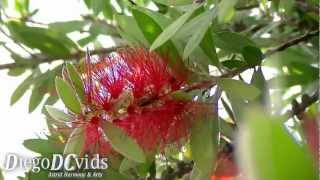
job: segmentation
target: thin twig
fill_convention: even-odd
[[[292,101],[292,106],[291,110],[290,110],[285,114],[291,117],[294,116],[295,116],[299,117],[307,108],[319,100],[319,94],[317,90],[313,95],[309,96],[307,95],[303,95],[302,98],[301,103],[298,103],[296,100]]]
[[[40,55],[42,54],[35,54],[34,57],[38,57],[38,59],[36,59],[30,60],[30,62],[23,64],[25,63],[12,63],[4,64],[0,65],[0,70],[5,69],[9,69],[18,67],[22,67],[38,65],[44,63],[50,63],[54,61],[59,60],[59,58],[53,58],[49,57],[39,58],[41,57]],[[103,48],[91,51],[90,53],[93,55],[97,55],[97,54],[101,55],[103,54],[107,54],[111,52],[115,51],[119,48],[122,48],[120,47],[111,47],[109,48]],[[66,61],[75,59],[79,59],[85,56],[85,52],[83,51],[79,51],[75,53],[74,53],[69,56],[64,58],[65,60]]]
[[[269,56],[277,52],[283,51],[292,46],[299,44],[300,42],[304,42],[315,36],[319,35],[319,30],[314,30],[316,31],[312,31],[301,36],[288,41],[289,42],[286,42],[279,46],[273,49],[269,50],[265,53],[265,56]]]

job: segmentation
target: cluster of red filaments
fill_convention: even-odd
[[[85,148],[102,144],[106,151],[108,143],[104,136],[101,125],[104,121],[109,121],[120,127],[130,136],[135,139],[140,146],[145,150],[154,150],[158,148],[162,149],[169,144],[177,144],[187,136],[190,125],[190,118],[187,117],[192,102],[178,100],[171,97],[171,93],[182,88],[185,83],[184,78],[175,74],[173,70],[168,67],[166,59],[161,57],[157,54],[142,48],[127,48],[111,54],[106,57],[96,59],[88,57],[86,61],[85,70],[83,74],[83,81],[85,86],[86,104],[88,112],[92,114],[85,126]]]

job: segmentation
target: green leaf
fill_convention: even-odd
[[[194,33],[194,34],[189,40],[184,50],[183,55],[183,59],[187,59],[189,55],[193,52],[195,48],[199,46],[200,43],[204,37],[208,27],[199,27]]]
[[[177,31],[182,27],[191,16],[194,12],[194,11],[200,7],[201,6],[195,6],[191,8],[191,9],[181,16],[167,27],[168,28],[165,28],[161,34],[155,39],[150,48],[152,50],[156,49],[162,45],[174,36]]]
[[[107,1],[104,5],[103,10],[103,14],[106,19],[108,19],[112,20],[117,11],[116,10],[113,6],[110,1]]]
[[[34,152],[44,155],[48,155],[54,153],[53,148],[51,148],[51,144],[50,144],[49,140],[43,139],[27,139],[29,140],[24,140],[23,145],[28,149]]]
[[[227,95],[229,95],[233,97],[233,98],[245,100],[252,100],[256,98],[260,93],[259,89],[258,89],[255,87],[245,83],[243,81],[231,79],[220,79],[218,83],[225,92],[226,90]]]
[[[153,0],[156,2],[164,5],[171,6],[177,6],[188,5],[193,3],[193,0]]]
[[[212,21],[216,14],[215,11],[215,9],[211,10],[209,10],[199,15],[200,16],[198,20],[199,21],[201,22],[198,27],[194,30],[193,29],[193,34],[192,36],[187,43],[186,47],[185,47],[183,55],[183,56],[185,60],[200,43],[202,44],[202,49],[204,46],[207,53],[209,50],[207,44],[205,44],[209,42],[212,43],[214,42],[209,40],[211,39],[203,40],[206,34],[207,37],[205,38],[210,38],[211,32],[209,31],[208,30],[212,22]],[[217,56],[213,57],[214,55],[205,53],[211,58],[212,57],[216,59],[211,59],[214,61],[215,65],[218,65]],[[213,51],[213,49],[210,50]]]
[[[45,114],[47,112],[46,110],[46,106],[55,104],[59,99],[60,98],[56,95],[50,94],[49,97],[48,96],[44,103],[42,108],[41,112]]]
[[[227,60],[222,62],[223,66],[224,66],[230,69],[239,68],[243,67],[247,65],[246,62],[238,60]]]
[[[102,13],[102,11],[104,7],[104,3],[105,5],[106,0],[92,0],[91,3],[91,7],[95,16],[97,16],[101,11]]]
[[[71,86],[63,80],[61,78],[57,77],[55,81],[56,89],[59,96],[68,109],[77,114],[81,114],[81,107],[80,103],[77,98],[75,93]]]
[[[15,90],[11,96],[10,105],[12,105],[16,103],[24,94],[30,87],[32,85],[33,75],[31,75],[27,77]]]
[[[84,21],[74,20],[71,21],[57,22],[56,22],[48,24],[49,28],[59,32],[68,33],[76,31],[80,31],[88,22]]]
[[[141,44],[146,46],[150,45],[144,36],[144,34],[140,30],[138,25],[136,21],[133,17],[122,15],[115,14],[115,18],[118,24],[118,31],[119,33],[122,37],[130,42],[135,43]]]
[[[29,101],[29,113],[33,112],[41,102],[44,97],[45,93],[45,91],[43,89],[36,87],[34,88],[33,88]]]
[[[248,64],[248,65],[253,66],[260,64],[263,58],[263,55],[260,49],[256,47],[252,46],[247,46],[243,48],[242,53],[243,56],[245,60]]]
[[[81,155],[81,153],[84,143],[84,131],[82,127],[77,127],[79,128],[75,128],[72,133],[71,133],[65,146],[64,152],[62,153],[67,154],[74,154]]]
[[[0,180],[4,180],[4,178],[1,168],[0,171]],[[1,5],[1,4],[0,3],[0,5]]]
[[[23,74],[26,70],[25,68],[21,68],[17,67],[18,68],[13,68],[9,69],[8,74],[10,76],[18,76]]]
[[[131,160],[142,163],[146,161],[146,158],[143,151],[135,141],[126,134],[123,130],[109,122],[105,122],[104,126],[104,131],[110,143],[113,148],[114,149],[121,154]]]
[[[138,25],[144,36],[149,42],[151,45],[154,41],[162,31],[162,29],[160,25],[156,23],[156,21],[150,16],[140,9],[132,9],[132,13]]]
[[[75,90],[77,93],[81,101],[83,102],[85,98],[85,95],[83,82],[78,71],[77,70],[72,64],[68,63],[67,63],[66,67],[67,67],[68,74],[70,79],[71,80]]]
[[[306,146],[303,142],[298,143],[296,139],[289,132],[283,124],[284,120],[279,118],[268,115],[262,110],[258,110],[250,108],[244,119],[244,124],[240,128],[238,137],[239,137],[238,149],[236,148],[238,155],[240,158],[240,165],[244,170],[248,176],[247,179],[272,180],[299,179],[317,179],[317,169],[311,155]]]
[[[266,79],[265,78],[261,69],[261,67],[260,67],[256,70],[255,70],[253,74],[251,79],[251,83],[249,83],[259,89],[261,93],[260,94],[256,100],[258,104],[264,105],[266,108],[269,107],[270,97],[269,90]]]
[[[292,62],[304,63],[308,65],[314,63],[318,63],[318,58],[308,52],[305,48],[298,46],[294,46],[282,51],[278,52],[266,58],[265,62],[264,64],[268,66],[279,67],[286,66],[289,64],[294,63]]]
[[[184,40],[190,36],[192,36],[194,34],[194,30],[198,28],[205,23],[201,22],[207,18],[205,17],[210,18],[208,15],[210,15],[210,10],[204,12],[204,8],[200,8],[193,14],[196,14],[196,12],[200,11],[200,14],[191,19],[186,23],[185,23],[176,35],[175,37],[180,40]]]
[[[213,38],[215,39],[215,45],[219,48],[223,50],[228,51],[234,53],[241,53],[243,48],[247,46],[255,46],[254,42],[249,39],[246,37],[238,33],[228,32],[229,31],[226,31],[222,32],[217,32],[213,34]]]
[[[98,35],[95,35],[91,34],[83,38],[78,40],[77,43],[82,47],[83,47],[88,44],[92,42],[96,39]]]
[[[94,34],[95,35],[102,35],[100,34],[109,36],[111,35],[112,36],[117,36],[115,37],[119,36],[119,35],[115,27],[109,24],[101,22],[95,22],[93,23],[92,23],[89,29],[90,33]]]
[[[36,27],[30,27],[20,22],[14,21],[8,21],[7,26],[13,36],[16,40],[21,42],[27,46],[31,48],[35,48],[40,50],[40,51],[53,57],[62,58],[69,57],[72,52],[78,49],[77,45],[70,39],[64,34],[53,30],[44,28]]]
[[[209,179],[210,176],[214,167],[213,167],[215,160],[217,151],[218,137],[218,121],[216,116],[212,113],[207,113],[195,121],[191,130],[190,145],[191,147],[192,157],[195,163],[195,165],[199,170],[203,179]]]
[[[19,12],[21,16],[26,16],[28,14],[29,8],[29,0],[15,0],[15,9]]]
[[[151,13],[147,13],[142,9],[138,8],[134,8],[133,10],[132,8],[132,13],[140,29],[143,33],[145,38],[149,41],[151,45],[157,37],[161,34],[162,30],[161,26],[149,15]],[[173,68],[180,72],[184,72],[186,69],[181,59],[178,51],[173,42],[169,40],[169,41],[164,44],[159,48],[156,50],[160,53],[169,57],[169,65]]]
[[[218,18],[219,22],[221,22],[225,23],[230,21],[234,15],[235,13],[234,6],[237,4],[238,0],[223,0],[219,3],[218,7],[219,5]]]
[[[220,64],[216,51],[215,47],[211,30],[213,28],[209,27],[202,40],[200,44],[200,46],[204,52],[210,59],[211,64],[216,66],[219,67],[220,65]]]
[[[52,106],[48,105],[45,106],[45,107],[49,115],[54,119],[58,121],[63,121],[70,122],[74,120],[73,116],[70,115]]]
[[[130,170],[131,168],[135,168],[138,164],[138,163],[127,158],[124,158],[121,163],[119,168],[119,172],[125,175],[126,175],[126,171]]]

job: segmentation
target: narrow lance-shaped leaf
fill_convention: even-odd
[[[81,107],[80,103],[77,98],[75,93],[71,86],[63,80],[61,78],[57,77],[55,82],[56,86],[56,89],[59,96],[67,108],[71,110],[73,112],[77,114],[81,114]]]
[[[33,112],[41,102],[44,97],[45,93],[45,91],[41,89],[38,88],[38,87],[34,87],[36,88],[33,88],[29,101],[29,113]]]
[[[254,71],[253,76],[252,74],[251,85],[252,85],[259,89],[261,92],[257,99],[256,97],[256,102],[259,104],[264,105],[264,107],[268,108],[269,106],[270,99],[270,95],[268,87],[267,82],[263,74],[261,67],[258,68],[258,69]]]
[[[193,3],[193,0],[153,0],[156,2],[164,5],[171,6],[179,6],[191,4]]]
[[[160,25],[150,16],[146,13],[145,13],[143,9],[137,8],[133,8],[132,11],[134,17],[140,29],[143,33],[145,37],[149,42],[150,44],[154,42],[154,41],[162,31],[162,29]],[[169,57],[169,65],[173,68],[177,70],[178,72],[183,73],[187,70],[181,58],[177,49],[173,43],[173,42],[169,40],[168,42],[167,42],[157,49],[158,52],[163,55]]]
[[[218,7],[219,6],[218,18],[219,22],[227,22],[231,20],[235,13],[234,7],[238,1],[239,0],[223,0],[219,3]]]
[[[212,22],[212,21],[216,14],[215,11],[215,9],[213,9],[205,12],[200,15],[199,19],[196,20],[200,21],[200,23],[198,28],[196,28],[191,38],[189,39],[187,44],[184,50],[183,57],[185,59],[190,55],[197,46],[201,43],[205,36]],[[216,65],[218,64],[217,59],[212,60],[216,62],[213,63]],[[204,45],[201,47],[206,47],[205,44],[201,44]],[[209,34],[207,34],[207,39],[209,36]],[[213,51],[213,50],[214,49],[210,50]]]
[[[142,163],[146,161],[146,158],[143,151],[136,142],[123,131],[123,130],[109,122],[105,122],[104,127],[103,125],[104,131],[112,147],[118,152],[129,159],[138,162]]]
[[[191,131],[190,143],[192,155],[192,157],[195,163],[195,168],[199,169],[201,179],[209,179],[210,176],[214,167],[213,167],[216,155],[218,139],[217,132],[218,126],[215,126],[215,120],[217,123],[217,116],[212,113],[206,112],[200,116],[203,117],[199,117],[194,124]]]
[[[67,114],[61,110],[58,109],[52,106],[46,105],[48,106],[45,106],[47,111],[52,118],[58,121],[65,121],[70,122],[74,119],[73,118],[71,115]]]
[[[66,65],[70,80],[71,80],[75,90],[76,91],[78,96],[83,103],[84,100],[84,95],[85,97],[84,88],[83,82],[78,71],[76,69],[72,64],[69,63]]]
[[[15,90],[11,96],[10,103],[10,105],[12,105],[16,103],[24,94],[30,87],[32,84],[33,75],[31,75],[27,77]]]
[[[70,21],[56,22],[48,24],[49,28],[50,28],[57,31],[65,33],[69,33],[75,31],[79,31],[89,22],[84,21],[74,20]]]
[[[40,50],[40,51],[53,57],[62,58],[69,57],[72,52],[78,49],[77,45],[69,38],[65,34],[49,29],[37,27],[31,27],[21,22],[13,21],[8,21],[7,26],[15,40],[19,41],[31,48],[36,48]]]
[[[64,150],[64,154],[75,154],[80,155],[84,144],[84,131],[82,127],[78,127],[77,129],[76,127],[70,135],[67,142]]]
[[[152,50],[153,50],[161,46],[162,45],[175,35],[175,34],[185,23],[190,17],[196,9],[200,7],[199,5],[196,5],[193,7],[187,12],[181,16],[171,24],[165,29],[163,31],[155,40],[152,44],[150,48]]]
[[[210,26],[201,41],[200,46],[208,57],[210,58],[212,64],[218,67],[220,66],[220,64],[216,51],[211,30],[212,29]]]
[[[115,14],[115,18],[118,24],[117,29],[120,35],[125,39],[134,44],[134,43],[141,44],[146,46],[150,46],[148,42],[141,31],[140,30],[138,25],[136,21],[133,17],[129,16]]]

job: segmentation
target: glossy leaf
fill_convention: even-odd
[[[122,15],[117,15],[119,14],[115,15],[115,19],[117,20],[119,26],[118,27],[118,31],[121,36],[131,42],[135,42],[139,44],[147,45],[149,44],[144,35],[140,30],[138,25],[136,21],[133,17]]]
[[[214,10],[209,10],[201,14],[198,20],[199,21],[201,22],[198,27],[199,28],[195,29],[193,33],[194,33],[187,43],[187,44],[184,50],[183,57],[186,58],[190,55],[195,48],[202,42],[206,34],[210,39],[210,37],[211,37],[208,31],[209,28],[215,15],[215,10],[213,9]],[[217,58],[215,57],[216,59],[213,59],[215,65],[219,64],[218,63]],[[205,47],[207,46],[203,46],[201,47]],[[210,40],[209,38],[208,40],[208,41]],[[204,45],[206,44],[201,44]]]
[[[249,64],[247,65],[254,66],[260,64],[263,58],[263,55],[260,49],[256,47],[251,46],[247,46],[243,48],[242,53],[243,56],[245,61]]]
[[[181,16],[166,28],[163,31],[159,36],[155,39],[150,48],[152,50],[156,49],[162,45],[174,36],[177,31],[182,27],[191,16],[196,9],[200,7],[201,6],[195,6],[191,8],[191,9]]]
[[[149,42],[151,45],[157,37],[161,34],[162,30],[161,26],[147,13],[143,10],[139,8],[134,8],[136,9],[132,9],[132,11],[133,15],[139,26],[141,31],[143,32],[144,36]],[[169,41],[162,45],[159,49],[156,50],[161,54],[169,57],[169,65],[175,69],[180,72],[185,72],[185,67],[181,59],[178,51],[172,41]]]

